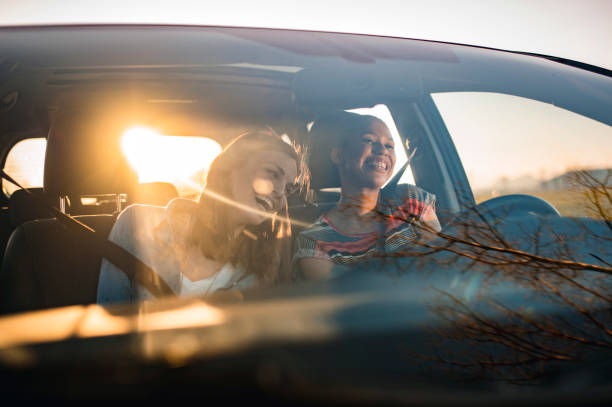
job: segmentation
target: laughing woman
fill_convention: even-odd
[[[294,262],[302,276],[309,279],[318,279],[330,277],[332,270],[347,269],[339,266],[352,266],[374,258],[382,259],[389,254],[395,255],[408,248],[423,237],[423,228],[438,231],[440,227],[435,211],[435,196],[413,185],[399,184],[393,190],[383,193],[382,188],[392,176],[395,164],[395,146],[389,130],[383,121],[373,116],[344,112],[338,112],[320,119],[310,131],[310,139],[325,139],[332,147],[325,159],[332,161],[327,166],[336,168],[341,184],[341,197],[339,203],[298,236]]]
[[[232,141],[212,163],[206,178],[206,183],[198,201],[178,198],[171,201],[167,207],[132,205],[122,212],[108,238],[128,251],[150,267],[169,287],[177,296],[207,295],[216,291],[234,288],[241,289],[273,285],[289,280],[291,266],[289,236],[289,224],[287,220],[287,195],[297,187],[299,181],[307,179],[298,150],[271,132],[256,132],[245,134]],[[153,294],[142,285],[129,279],[125,274],[104,258],[101,268],[97,298],[98,303],[106,303],[136,301],[153,298]]]

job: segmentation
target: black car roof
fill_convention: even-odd
[[[295,103],[309,107],[334,106],[349,108],[400,99],[417,99],[426,94],[440,92],[490,92],[510,94],[546,102],[612,125],[612,83],[609,70],[561,58],[510,52],[486,48],[428,41],[365,35],[289,30],[223,27],[119,25],[0,27],[0,93],[2,97],[17,91],[22,109],[15,109],[12,121],[22,122],[35,108],[48,109],[61,96],[84,91],[121,100],[121,91],[137,83],[145,99],[197,101],[201,109],[219,118],[219,111],[231,112],[232,117],[261,118],[266,123],[270,117],[293,116]],[[10,132],[10,119],[5,116],[2,131]],[[267,104],[257,103],[265,98]]]

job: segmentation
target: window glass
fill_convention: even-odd
[[[433,98],[452,137],[474,193],[476,201],[480,202],[499,195],[521,193],[539,196],[554,205],[565,216],[584,216],[590,213],[584,194],[584,181],[578,175],[585,174],[593,177],[597,182],[612,184],[612,127],[575,113],[542,102],[511,95],[473,92],[432,94]]]
[[[25,188],[38,187],[43,187],[44,158],[45,160],[46,138],[32,138],[20,141],[14,145],[8,154],[4,167],[4,171],[18,182]],[[18,187],[3,179],[2,182],[2,189],[5,195],[10,196]]]
[[[214,159],[221,151],[221,145],[210,138],[198,137],[172,136],[159,134],[153,129],[141,127],[134,127],[129,129],[123,134],[122,147],[130,163],[138,172],[139,182],[168,182],[174,184],[181,196],[193,197],[197,196],[203,186],[207,170]]]

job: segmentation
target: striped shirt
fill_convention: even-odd
[[[294,263],[303,258],[319,258],[331,261],[338,264],[348,265],[386,253],[393,253],[403,250],[422,235],[414,222],[423,220],[429,211],[435,216],[435,196],[415,186],[407,184],[399,184],[393,193],[381,197],[377,209],[383,216],[384,222],[379,233],[375,231],[366,233],[354,234],[346,233],[336,228],[324,213],[313,225],[299,234],[296,243],[296,248],[293,258]]]

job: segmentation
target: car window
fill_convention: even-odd
[[[573,112],[542,102],[511,95],[479,92],[433,93],[433,98],[457,149],[477,202],[481,202],[494,197],[507,194],[531,194],[550,201],[565,216],[590,216],[584,195],[585,188],[576,177],[583,171],[601,182],[612,183],[612,178],[609,174],[612,170],[612,127]]]
[[[45,138],[32,138],[19,141],[12,147],[7,156],[4,166],[4,171],[12,177],[24,187],[26,188],[43,186],[43,176],[46,142]],[[18,187],[3,179],[2,182],[2,190],[6,196],[10,196]]]
[[[180,196],[187,197],[196,197],[204,184],[206,172],[214,159],[221,151],[221,147],[219,143],[207,137],[191,137],[175,135],[164,135],[151,128],[136,126],[125,129],[122,138],[122,149],[129,162],[138,173],[138,179],[139,183],[162,182],[172,183],[177,189]]]
[[[122,149],[128,160],[138,174],[138,181],[142,183],[165,182],[173,184],[181,197],[196,197],[203,186],[207,168],[221,150],[219,143],[209,138],[203,137],[170,136],[157,133],[154,129],[135,126],[125,130],[122,140]],[[46,138],[34,138],[20,141],[9,151],[4,167],[5,171],[24,187],[43,187],[44,160],[46,145]],[[3,191],[8,197],[18,188],[6,180],[2,180]],[[99,203],[99,199],[92,197],[85,197],[81,199],[83,205],[91,205],[95,203]]]

